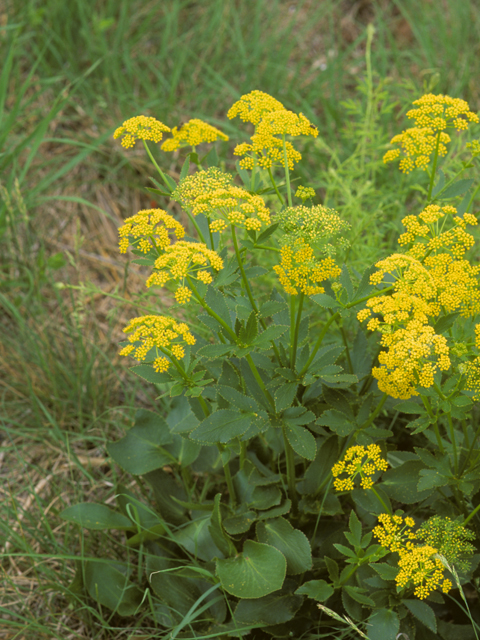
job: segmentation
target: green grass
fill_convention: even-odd
[[[158,302],[154,297],[139,296],[144,279],[140,269],[130,288],[133,268],[116,254],[116,230],[123,218],[150,204],[147,161],[141,151],[124,152],[110,137],[113,130],[124,118],[140,113],[155,116],[172,126],[191,117],[202,117],[222,127],[236,142],[244,134],[237,121],[226,121],[225,111],[240,95],[256,88],[272,94],[293,110],[302,111],[319,126],[320,135],[304,155],[314,159],[299,173],[299,183],[315,185],[321,201],[337,210],[352,224],[355,240],[348,258],[359,269],[393,244],[410,203],[403,198],[408,179],[382,164],[383,147],[402,125],[407,105],[427,89],[465,98],[476,112],[480,106],[480,9],[474,1],[416,2],[412,0],[367,3],[259,1],[254,3],[213,0],[207,2],[114,0],[90,1],[30,0],[9,5],[7,23],[0,27],[0,171],[2,187],[0,195],[0,475],[0,538],[8,542],[3,550],[0,637],[51,638],[122,638],[137,629],[146,638],[157,637],[146,621],[113,617],[78,599],[72,582],[75,556],[94,557],[103,548],[114,556],[125,551],[121,540],[81,533],[57,518],[64,506],[85,500],[108,501],[119,478],[105,457],[105,442],[120,437],[131,423],[134,407],[153,405],[154,392],[134,378],[116,355],[122,327],[133,313]],[[366,72],[365,49],[369,22],[376,27],[371,53],[371,76]],[[163,166],[179,173],[183,158],[165,158]]]

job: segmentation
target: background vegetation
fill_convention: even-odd
[[[127,318],[171,301],[141,294],[142,270],[118,256],[116,231],[123,218],[154,205],[147,191],[147,159],[140,147],[125,153],[110,135],[125,118],[138,114],[152,115],[172,126],[193,117],[204,118],[236,139],[241,137],[236,124],[225,120],[226,110],[239,96],[256,88],[269,93],[316,123],[321,134],[309,150],[302,182],[316,187],[319,202],[336,208],[353,226],[355,240],[348,259],[360,269],[394,246],[408,204],[401,192],[423,176],[404,177],[380,160],[391,136],[405,126],[404,111],[425,89],[467,99],[473,112],[480,109],[480,7],[475,1],[355,0],[288,1],[282,0],[139,1],[135,0],[25,0],[0,6],[0,321],[0,547],[0,638],[152,638],[156,633],[139,619],[125,620],[79,602],[69,587],[75,571],[75,556],[95,556],[98,545],[120,554],[122,541],[75,531],[57,516],[64,507],[82,501],[112,502],[118,470],[105,456],[105,441],[124,435],[136,408],[156,403],[154,392],[131,375],[116,354]],[[366,26],[375,25],[371,59],[365,58]],[[163,167],[178,174],[183,159],[165,155]]]

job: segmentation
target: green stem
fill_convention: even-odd
[[[251,288],[245,272],[239,249],[234,225],[231,225],[232,237],[236,256],[245,288],[252,308],[257,316],[259,312],[253,296]],[[272,339],[271,343],[280,367],[281,365],[281,360],[279,350]],[[263,318],[259,318],[262,327],[265,331],[267,327],[265,320]]]
[[[191,278],[187,274],[187,280],[192,291],[197,301],[205,310],[210,315],[218,321],[231,337],[234,343],[237,344],[237,337],[235,333],[227,323],[204,301],[198,292]]]
[[[285,426],[282,426],[282,430],[285,449],[286,463],[288,487],[289,487],[289,496],[292,503],[292,514],[295,518],[298,513],[298,497],[296,489],[296,482],[295,471],[294,454],[293,450],[287,438]]]
[[[260,375],[249,353],[245,357],[256,380],[261,389],[271,406],[275,413],[275,404],[273,399],[271,395],[266,388]]]
[[[185,210],[190,220],[195,228],[197,232],[199,237],[205,245],[207,244],[204,236],[195,220],[194,216],[186,209]]]
[[[224,464],[222,459],[222,463],[223,467],[231,504],[232,508],[235,508],[236,504],[236,495],[231,475],[229,463]],[[207,418],[211,413],[205,401],[202,396],[199,396],[198,399],[204,413]],[[217,447],[219,451],[222,458],[223,449],[224,449],[220,443],[217,443]]]
[[[149,157],[152,162],[157,170],[168,189],[170,189],[170,187],[166,177],[164,173],[157,163],[152,154],[145,140],[142,141]]]
[[[463,525],[466,525],[476,514],[480,509],[480,503],[469,515],[469,516],[464,520]]]
[[[439,130],[437,133],[437,137],[433,163],[431,177],[430,175],[430,180],[429,189],[427,197],[427,203],[430,203],[434,182],[436,169],[438,158],[438,154],[440,139],[441,132]]]
[[[447,416],[449,426],[450,438],[452,443],[454,459],[454,464],[455,476],[458,477],[458,457],[456,441],[453,424],[450,412]]]
[[[384,393],[381,400],[380,401],[375,409],[366,421],[363,423],[358,431],[364,430],[370,426],[378,415],[382,409],[388,397],[387,393]]]
[[[286,146],[285,133],[282,137],[284,157],[286,182],[288,203],[289,207],[292,207],[292,198],[290,181],[288,161]]]
[[[237,502],[236,494],[233,483],[230,469],[229,462],[224,463],[222,458],[222,463],[224,471],[225,477],[226,482],[230,498],[230,503],[232,508],[235,509]],[[217,443],[217,447],[219,451],[221,458],[224,448],[220,443]]]
[[[247,445],[246,441],[240,441],[240,469],[243,469],[244,466],[246,461]]]
[[[309,358],[307,362],[304,366],[299,374],[299,377],[303,376],[313,360],[317,352],[320,347],[325,336],[329,328],[334,321],[341,315],[337,312],[331,316],[320,333],[316,343]]]
[[[284,199],[280,193],[278,189],[272,174],[270,166],[268,169],[269,176],[277,196],[281,204],[282,205],[286,204],[285,203]]]
[[[460,476],[461,476],[469,461],[471,456],[477,439],[480,433],[480,425],[479,425],[476,432],[474,436],[467,455],[465,459],[459,472]],[[480,456],[480,453],[473,462],[473,467],[475,466]]]
[[[379,494],[376,490],[375,487],[371,487],[370,489],[374,494],[377,498],[385,510],[385,512],[392,516],[392,512],[391,511]]]
[[[298,337],[300,325],[302,311],[305,294],[301,292],[299,295],[299,303],[296,320],[295,319],[295,300],[293,294],[291,297],[291,311],[294,315],[291,315],[291,324],[294,320],[293,335],[291,341],[290,368],[294,370],[295,365],[298,341]],[[292,325],[291,327],[291,333],[292,331]]]

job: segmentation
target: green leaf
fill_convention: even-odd
[[[215,544],[225,557],[228,557],[236,554],[236,549],[230,538],[225,532],[222,523],[222,518],[220,508],[221,493],[217,493],[214,499],[214,508],[211,517],[211,522],[209,528],[210,533]]]
[[[300,608],[303,601],[303,597],[286,592],[275,593],[253,600],[241,600],[235,610],[235,620],[238,625],[247,625],[264,626],[284,623],[292,619]]]
[[[382,482],[381,486],[390,497],[406,504],[413,504],[421,501],[431,495],[432,490],[426,490],[418,491],[417,486],[420,472],[424,467],[422,461],[410,460],[395,468],[387,470],[382,477]]]
[[[452,184],[444,191],[439,194],[441,199],[450,199],[462,195],[467,192],[470,187],[473,183],[473,179],[461,179]]]
[[[333,546],[341,553],[347,557],[354,559],[357,558],[357,555],[353,550],[346,546],[342,544],[338,543],[333,543]]]
[[[282,419],[285,424],[290,426],[295,425],[301,425],[310,424],[315,418],[315,414],[312,412],[307,410],[302,406],[296,406],[294,407],[290,407],[285,410],[282,415]]]
[[[289,326],[283,325],[269,325],[267,329],[260,334],[252,341],[251,345],[259,348],[266,349],[271,346],[271,341],[277,339],[284,334],[287,330]]]
[[[434,187],[432,191],[432,198],[435,198],[438,193],[444,188],[445,182],[445,175],[443,171],[439,169],[439,178],[437,183]]]
[[[342,267],[342,272],[339,278],[340,283],[341,283],[347,292],[348,302],[352,301],[353,295],[353,287],[349,271],[347,265],[343,264]]]
[[[130,371],[149,382],[156,384],[162,384],[171,382],[172,380],[171,376],[166,372],[156,372],[151,365],[144,364],[142,365],[137,365],[130,367]]]
[[[357,427],[356,422],[352,419],[348,419],[345,414],[332,408],[326,411],[317,419],[316,424],[324,426],[327,426],[338,435],[342,437],[346,436],[353,432]]]
[[[227,518],[223,521],[223,525],[226,531],[231,535],[237,535],[245,533],[249,530],[251,526],[256,519],[256,513],[250,510],[240,514],[235,515]]]
[[[373,612],[369,618],[367,624],[368,634],[369,640],[395,640],[400,626],[398,615],[394,611],[384,608],[382,608]]]
[[[312,566],[312,555],[309,541],[303,532],[294,528],[288,521],[281,517],[274,519],[270,519],[266,521],[258,522],[256,527],[257,537],[259,541],[270,545],[282,552],[286,559],[287,563],[287,574],[295,575],[310,570]]]
[[[319,293],[309,297],[310,299],[323,308],[328,308],[333,309],[341,307],[340,303],[334,298],[328,295],[323,293]]]
[[[207,292],[205,297],[205,301],[210,308],[232,329],[232,323],[230,313],[227,306],[224,294],[222,294],[219,290],[212,287],[208,287]]]
[[[114,511],[105,505],[101,504],[84,502],[69,506],[60,513],[60,517],[68,521],[72,522],[88,529],[97,530],[117,529],[120,530],[134,530],[135,527],[130,519],[120,513]]]
[[[436,334],[442,334],[452,327],[456,319],[460,316],[460,312],[455,312],[446,315],[442,317],[435,323],[434,328]]]
[[[290,407],[296,395],[298,384],[295,382],[290,382],[283,384],[275,390],[274,396],[275,406],[278,413]]]
[[[259,315],[264,318],[268,318],[277,313],[285,309],[287,309],[287,305],[283,302],[278,301],[274,300],[269,300],[262,304],[259,310]]]
[[[372,568],[379,574],[381,578],[388,581],[395,580],[396,577],[399,571],[399,568],[385,563],[371,563],[370,566]]]
[[[314,460],[316,455],[316,442],[314,437],[309,430],[301,426],[290,423],[286,423],[284,427],[287,438],[294,451],[299,455],[309,460]]]
[[[425,490],[431,489],[448,485],[449,483],[449,478],[445,477],[444,475],[440,474],[438,470],[434,469],[422,469],[420,472],[420,478],[417,485],[417,489],[419,492]]]
[[[191,439],[201,442],[214,444],[219,443],[227,443],[245,433],[249,427],[252,420],[252,415],[244,414],[239,414],[238,411],[234,411],[227,409],[222,409],[213,413],[200,423],[190,434]]]
[[[168,425],[160,415],[148,410],[140,410],[136,416],[135,426],[131,428],[123,438],[116,442],[107,443],[107,452],[114,459],[116,463],[126,471],[135,475],[141,475],[162,467],[169,463],[175,462],[173,456],[163,449],[161,445],[166,445],[172,442],[172,437]]]
[[[251,311],[247,322],[245,327],[240,330],[239,338],[241,342],[245,344],[250,345],[257,335],[258,333],[258,327],[257,322],[256,315],[255,311]]]
[[[275,232],[278,227],[278,223],[275,223],[271,225],[261,233],[257,239],[257,244],[262,244]]]
[[[216,574],[220,580],[223,588],[230,594],[240,598],[249,599],[260,598],[281,589],[285,578],[287,565],[285,557],[280,551],[270,545],[247,540],[244,545],[243,552],[233,558],[216,560]]]
[[[436,617],[434,611],[427,603],[420,600],[415,600],[402,600],[402,602],[417,619],[421,622],[429,629],[435,633],[437,633]]]
[[[90,560],[85,562],[85,586],[91,598],[97,602],[122,616],[129,616],[134,614],[142,601],[142,593],[128,578],[126,574],[126,567],[122,564],[111,561],[104,561]]]
[[[256,509],[261,510],[267,510],[274,506],[279,505],[282,497],[281,489],[275,485],[270,485],[268,486],[255,486],[252,493],[252,499],[251,506]]]
[[[349,541],[354,547],[358,547],[361,545],[362,533],[362,527],[361,523],[356,514],[354,510],[351,510],[349,518],[349,526],[351,537]]]
[[[242,411],[252,413],[260,410],[256,401],[252,398],[241,393],[232,387],[219,385],[217,387],[217,392],[234,407]]]
[[[375,607],[375,602],[370,597],[366,596],[363,592],[364,590],[358,587],[353,586],[349,585],[345,585],[343,588],[349,595],[352,599],[361,604],[367,606],[371,607]]]
[[[317,601],[322,602],[326,601],[334,592],[334,587],[326,582],[327,581],[321,579],[319,580],[312,580],[305,583],[298,589],[294,592],[300,595],[304,595]]]
[[[235,347],[235,345],[223,344],[210,344],[202,347],[197,351],[197,355],[210,359],[214,359],[225,356],[230,354]]]
[[[426,410],[422,404],[412,401],[404,401],[397,404],[393,407],[395,411],[402,413],[411,414],[426,414]]]
[[[210,531],[211,520],[210,516],[199,518],[176,530],[173,535],[177,543],[180,545],[196,558],[209,562],[216,558],[222,558],[224,554],[217,546]]]

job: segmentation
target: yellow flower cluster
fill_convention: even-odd
[[[299,185],[295,194],[295,197],[300,198],[303,203],[304,201],[315,196],[315,191],[313,188],[309,187],[305,187],[301,185]]]
[[[380,367],[373,367],[372,372],[373,377],[377,379],[379,389],[394,398],[407,399],[418,394],[417,386],[428,388],[433,386],[435,373],[438,369],[445,372],[450,366],[449,350],[445,336],[436,335],[434,328],[415,319],[407,323],[405,327],[382,335],[381,344],[389,350],[380,352],[378,358]]]
[[[165,253],[157,258],[154,265],[154,271],[145,283],[148,288],[153,285],[164,286],[169,280],[182,281],[175,293],[175,297],[178,303],[182,304],[190,300],[192,291],[184,285],[184,279],[189,276],[206,284],[212,283],[212,274],[204,268],[209,262],[211,267],[217,271],[223,268],[223,262],[218,253],[207,248],[205,244],[183,241],[182,240],[165,248]]]
[[[202,214],[209,218],[215,218],[210,224],[211,231],[220,232],[226,229],[228,225],[243,227],[248,230],[260,230],[263,224],[270,224],[270,213],[263,200],[260,196],[254,195],[239,187],[229,186],[224,188],[216,189],[197,196],[192,204],[192,215]]]
[[[333,466],[331,471],[334,478],[334,486],[337,491],[349,491],[355,489],[354,480],[358,475],[361,479],[360,484],[363,489],[370,489],[374,483],[372,477],[377,471],[386,471],[388,467],[388,462],[381,457],[381,450],[379,446],[375,444],[371,444],[366,447],[362,446],[354,446],[349,448],[342,459]],[[343,478],[338,477],[344,474],[347,476]]]
[[[304,135],[316,137],[318,133],[317,129],[302,113],[298,114],[285,109],[282,104],[267,94],[259,91],[254,91],[245,95],[231,107],[227,114],[230,119],[239,115],[242,120],[253,123],[256,127],[250,143],[243,143],[234,148],[234,155],[245,156],[240,162],[240,166],[245,169],[253,169],[257,162],[261,168],[270,168],[275,164],[285,165],[284,138],[286,135],[295,136]],[[295,163],[301,159],[301,155],[289,141],[285,141],[288,169],[293,169]]]
[[[284,109],[283,104],[268,94],[258,90],[254,90],[248,94],[243,95],[240,100],[234,103],[227,113],[227,118],[232,119],[238,116],[245,122],[249,122],[257,125],[260,121],[265,113]]]
[[[414,549],[414,545],[413,540],[416,540],[416,536],[412,529],[415,525],[415,521],[410,517],[403,518],[399,515],[395,515],[391,516],[385,513],[378,516],[379,524],[373,529],[372,533],[377,539],[380,545],[392,552],[397,552]]]
[[[414,586],[414,595],[420,599],[424,599],[439,586],[443,593],[447,593],[452,589],[452,584],[450,580],[444,578],[444,566],[439,557],[437,549],[428,545],[416,547],[406,552],[401,552],[398,564],[400,568],[400,570],[395,579],[398,586],[403,588],[410,583]]]
[[[158,372],[166,371],[170,365],[169,358],[174,357],[181,360],[185,354],[184,347],[179,343],[183,340],[188,345],[194,345],[196,340],[185,323],[177,323],[173,318],[165,316],[148,315],[132,319],[123,332],[131,334],[128,339],[131,344],[127,345],[118,353],[123,357],[132,354],[137,360],[142,361],[149,357],[149,352],[154,348],[156,357],[153,363],[154,369]],[[159,352],[163,353],[169,357],[159,356]],[[136,346],[132,343],[141,343]]]
[[[185,234],[185,230],[183,226],[169,214],[160,209],[149,209],[140,211],[135,215],[125,219],[124,225],[120,227],[118,231],[120,238],[119,245],[120,249],[120,253],[125,253],[131,244],[140,250],[144,253],[148,253],[152,246],[158,249],[165,249],[170,243],[170,239],[167,231],[172,228],[177,239],[183,238]],[[133,242],[129,239],[133,237]]]
[[[452,587],[451,580],[443,578],[445,566],[441,557],[451,564],[455,564],[463,570],[469,569],[465,557],[475,553],[475,547],[466,541],[474,539],[474,534],[465,528],[462,524],[452,521],[447,517],[434,516],[422,524],[416,532],[412,530],[415,525],[413,518],[396,515],[381,514],[378,519],[380,523],[373,530],[373,534],[384,548],[392,552],[397,552],[400,557],[398,563],[399,571],[395,579],[398,586],[402,588],[409,586],[414,587],[414,595],[423,600],[433,591],[439,587],[446,594]],[[424,543],[418,545],[418,541]]]
[[[126,148],[133,147],[136,140],[150,140],[157,143],[161,140],[164,132],[169,132],[170,128],[154,118],[141,115],[129,119],[116,129],[113,136],[116,139],[123,135],[122,146]]]
[[[336,234],[343,233],[350,226],[341,219],[335,210],[327,208],[321,205],[309,207],[302,205],[294,207],[287,207],[276,214],[275,221],[286,235],[285,241],[289,244],[295,244],[298,240],[302,240],[306,243],[311,244],[316,244]],[[333,246],[328,244],[324,244],[325,253],[332,254],[335,250]]]
[[[436,131],[442,131],[447,128],[454,128],[460,131],[468,128],[468,122],[478,123],[479,119],[478,115],[470,111],[468,103],[461,99],[455,98],[445,95],[426,94],[412,103],[418,107],[407,112],[407,117],[415,120],[415,127],[429,127]],[[464,115],[466,119],[460,117]]]
[[[219,189],[227,189],[232,185],[233,179],[231,175],[224,173],[214,166],[206,170],[201,170],[187,176],[181,181],[173,192],[172,197],[180,203],[185,209],[191,209],[196,198]]]
[[[369,319],[367,329],[382,332],[381,344],[389,350],[379,354],[379,363],[383,366],[374,368],[372,373],[379,383],[379,388],[393,397],[405,399],[418,394],[416,386],[428,387],[433,385],[433,375],[438,370],[447,370],[450,365],[449,351],[445,337],[436,335],[429,323],[443,313],[460,312],[465,318],[480,313],[480,266],[473,266],[463,256],[474,244],[474,237],[466,231],[466,226],[478,224],[474,215],[467,213],[461,218],[453,206],[428,205],[418,216],[410,215],[402,219],[407,231],[399,237],[399,244],[414,243],[405,254],[394,254],[376,264],[377,270],[370,278],[372,285],[385,282],[385,275],[394,276],[393,294],[370,298],[366,304],[367,308],[356,314],[360,322]],[[380,317],[370,317],[377,313]]]
[[[480,357],[476,357],[475,359],[463,365],[461,372],[465,375],[466,380],[465,385],[466,390],[474,392],[473,399],[477,403],[480,399]]]
[[[188,146],[195,147],[204,142],[209,143],[215,142],[217,139],[228,140],[228,136],[213,126],[199,119],[191,119],[186,123],[179,127],[174,127],[171,132],[173,137],[164,142],[161,147],[163,151],[173,151],[181,147]]]
[[[389,143],[399,145],[400,148],[387,151],[383,158],[384,163],[393,161],[399,157],[402,151],[404,157],[400,160],[399,169],[404,173],[408,173],[415,168],[419,168],[426,170],[437,145],[437,140],[430,128],[408,128],[400,134],[393,137]],[[448,134],[441,132],[439,137],[438,154],[441,157],[445,156],[447,152],[446,144],[451,140]]]
[[[480,140],[476,139],[478,140],[473,140],[473,141],[466,144],[466,148],[470,150],[472,157],[476,157],[480,155]]]
[[[443,95],[428,94],[412,103],[418,107],[407,112],[407,117],[415,120],[415,126],[392,138],[391,143],[399,146],[400,148],[388,151],[383,157],[384,163],[393,161],[403,154],[399,167],[402,172],[408,173],[416,167],[426,170],[436,149],[439,156],[444,156],[447,151],[446,144],[450,143],[450,136],[443,131],[448,128],[463,130],[467,129],[469,122],[479,123],[478,115],[470,111],[467,101]]]
[[[308,296],[324,292],[324,288],[319,283],[323,282],[328,279],[337,277],[341,274],[341,270],[336,264],[334,260],[330,257],[319,260],[315,258],[313,248],[309,246],[306,242],[301,239],[294,246],[286,245],[281,248],[281,264],[273,267],[286,293],[293,295],[297,295],[299,290],[304,294]]]

